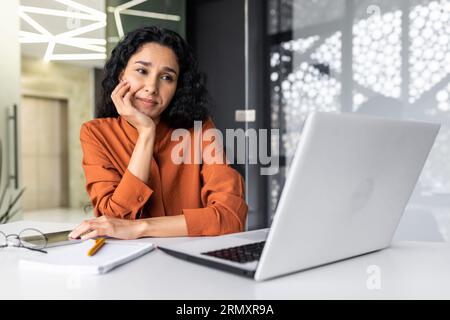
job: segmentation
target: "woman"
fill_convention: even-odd
[[[155,27],[146,27],[131,32],[117,45],[105,67],[105,77],[102,83],[103,91],[103,100],[97,111],[96,118],[83,124],[80,131],[80,139],[83,151],[83,167],[86,179],[86,187],[94,208],[97,218],[85,221],[71,232],[70,237],[87,239],[99,236],[108,236],[123,239],[133,239],[141,237],[192,236],[208,236],[244,231],[248,207],[244,200],[243,178],[225,163],[208,163],[178,164],[174,162],[172,152],[175,147],[179,147],[179,141],[172,141],[172,132],[178,128],[188,129],[190,134],[194,134],[194,121],[202,121],[201,132],[215,127],[207,113],[208,97],[197,63],[190,48],[178,34],[172,31]],[[202,141],[202,149],[212,143],[212,141]],[[194,150],[194,138],[189,146]]]

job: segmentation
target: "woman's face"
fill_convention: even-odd
[[[159,120],[161,113],[166,109],[175,93],[177,87],[177,83],[179,72],[179,67],[175,53],[169,48],[156,43],[146,43],[135,54],[131,56],[125,69],[122,73],[119,80],[129,81],[132,97],[132,103],[138,110],[155,120]]]

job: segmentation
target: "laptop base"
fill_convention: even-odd
[[[245,277],[254,279],[254,277],[256,270],[247,270],[232,266],[201,258],[187,254],[169,249],[161,247],[158,248],[168,254],[176,257],[182,259],[199,264],[205,265],[206,266],[211,267],[225,271]]]

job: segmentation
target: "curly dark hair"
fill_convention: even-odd
[[[112,92],[119,82],[119,77],[121,73],[125,68],[131,56],[135,54],[144,44],[154,42],[172,49],[176,56],[180,71],[176,91],[169,105],[161,114],[161,120],[165,121],[170,127],[177,128],[192,128],[195,120],[204,121],[209,115],[209,109],[211,102],[209,94],[205,86],[205,75],[199,71],[197,59],[195,57],[191,48],[181,36],[174,31],[154,26],[140,28],[128,33],[117,45],[113,50],[111,56],[104,66],[104,77],[102,81],[102,93],[100,102],[96,109],[95,118],[118,117],[119,115],[111,98]]]

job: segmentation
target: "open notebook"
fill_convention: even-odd
[[[24,258],[20,260],[19,265],[22,268],[29,268],[60,272],[72,273],[76,272],[92,274],[103,274],[111,270],[116,267],[126,263],[143,255],[154,249],[154,244],[150,243],[141,243],[122,241],[106,241],[105,245],[93,256],[88,256],[87,253],[91,247],[95,244],[95,240],[88,240],[80,243],[68,246],[58,247],[48,249],[48,253],[37,256]]]

